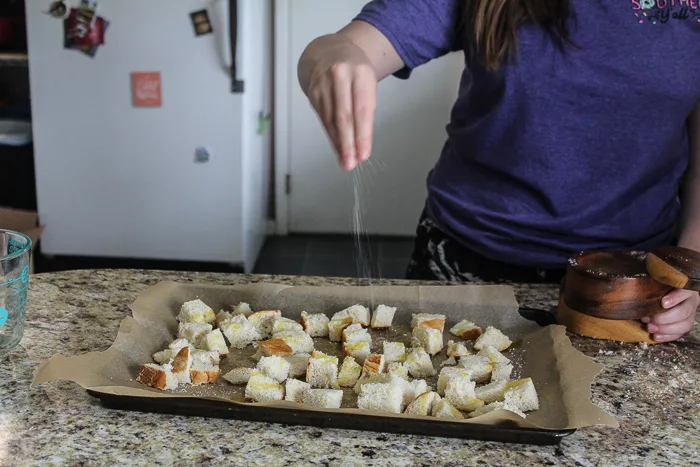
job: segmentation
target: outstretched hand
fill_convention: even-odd
[[[642,321],[647,324],[647,331],[652,334],[655,342],[670,342],[680,338],[692,330],[695,323],[697,310],[700,305],[700,295],[698,292],[681,289],[676,289],[665,296],[662,301],[662,305],[667,311],[652,317],[643,318]]]

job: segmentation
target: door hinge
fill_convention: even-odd
[[[287,174],[285,178],[285,191],[287,195],[291,194],[291,175],[289,174]]]

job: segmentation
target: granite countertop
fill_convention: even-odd
[[[278,277],[136,271],[78,271],[32,276],[29,292],[26,333],[21,345],[0,363],[0,465],[33,465],[37,463],[80,465],[146,464],[151,465],[201,465],[225,463],[232,465],[511,465],[700,465],[700,328],[678,343],[656,346],[608,342],[572,337],[573,346],[606,366],[593,385],[593,401],[618,418],[621,428],[591,428],[578,431],[553,448],[339,430],[321,430],[314,428],[109,411],[74,383],[54,382],[29,389],[34,369],[57,352],[69,356],[108,349],[116,336],[120,321],[130,313],[128,306],[145,287],[167,280],[229,284],[253,282],[274,282],[295,285],[353,284],[350,280],[298,277]],[[519,303],[537,308],[556,305],[556,290],[551,286],[515,286]]]

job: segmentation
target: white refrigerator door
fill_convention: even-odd
[[[380,84],[374,134],[373,158],[356,173],[359,179],[360,214],[363,230],[372,234],[395,235],[413,235],[427,193],[425,183],[428,172],[435,163],[447,138],[446,129],[450,111],[457,96],[459,82],[464,65],[463,56],[452,54],[418,69],[407,82],[390,77]],[[353,233],[355,199],[352,176],[338,168],[337,158],[319,120],[296,81],[296,64],[303,50],[315,37],[337,31],[356,16],[368,0],[290,0],[288,24],[289,38],[279,37],[277,45],[287,47],[291,66],[288,88],[289,110],[285,128],[278,130],[289,135],[289,155],[291,190],[289,197],[289,230],[293,232]]]
[[[63,47],[63,22],[42,13],[49,1],[27,1],[29,48],[39,212],[46,229],[42,244],[43,252],[50,254],[224,262],[235,263],[243,260],[243,242],[241,236],[241,95],[230,94],[230,79],[222,65],[215,34],[195,37],[189,14],[209,6],[205,0],[114,0],[99,2],[98,14],[109,21],[104,44],[93,58]],[[161,108],[136,108],[132,107],[131,72],[161,72],[163,101]],[[209,163],[195,163],[195,148],[204,147],[212,154]]]

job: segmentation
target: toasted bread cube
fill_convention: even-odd
[[[350,356],[354,358],[359,362],[363,364],[368,356],[371,354],[371,349],[369,343],[365,341],[358,341],[360,342],[348,343],[343,343],[343,356]]]
[[[303,332],[304,330],[302,325],[293,320],[286,318],[281,317],[277,317],[273,323],[272,331],[273,335],[277,334],[281,332],[289,332],[287,331],[296,332]]]
[[[415,328],[420,326],[427,327],[439,330],[442,334],[444,331],[444,326],[446,318],[445,315],[439,314],[417,313],[419,314],[413,314],[412,318],[411,327]]]
[[[450,357],[442,362],[440,365],[441,367],[448,366],[455,366],[457,365],[457,361],[454,357]]]
[[[352,343],[364,341],[368,342],[371,346],[372,340],[371,336],[368,331],[359,324],[352,324],[343,330],[342,334],[342,338],[343,342]]]
[[[181,323],[200,323],[213,324],[216,318],[215,313],[210,307],[197,298],[196,300],[189,301],[183,304],[177,318]]]
[[[194,385],[211,384],[217,382],[220,375],[220,369],[218,365],[211,363],[214,361],[212,356],[207,357],[205,354],[198,354],[195,359],[194,356],[190,368],[190,372],[191,384]]]
[[[370,354],[364,361],[363,369],[363,373],[383,373],[385,368],[385,363],[384,356],[380,354]]]
[[[235,315],[241,314],[247,317],[254,313],[253,312],[249,304],[244,302],[240,302],[239,304],[231,306],[232,312]]]
[[[352,324],[352,320],[351,316],[346,318],[338,319],[331,319],[328,325],[329,333],[329,340],[333,342],[342,342],[342,334],[343,330]]]
[[[243,349],[254,342],[262,339],[262,337],[251,323],[241,314],[232,317],[221,324],[219,328],[229,342],[231,347],[237,349]]]
[[[477,356],[482,356],[487,358],[494,364],[503,364],[510,363],[510,360],[506,357],[494,347],[489,345],[481,349],[477,354]]]
[[[193,361],[191,365],[208,366],[218,366],[220,363],[220,356],[218,351],[210,351],[198,349],[192,352]]]
[[[514,408],[509,406],[502,402],[494,402],[487,405],[482,406],[469,414],[470,418],[474,418],[500,409],[507,410],[516,414],[522,417],[522,418],[526,418],[526,414]]]
[[[471,378],[471,372],[463,368],[457,367],[443,367],[438,377],[437,388],[438,395],[445,396],[445,391],[449,382],[453,377],[460,376],[467,378]]]
[[[478,383],[484,383],[490,380],[494,365],[491,362],[487,357],[475,355],[471,355],[460,358],[458,366],[468,370],[471,372],[473,380]]]
[[[471,355],[471,353],[463,344],[455,342],[451,340],[447,344],[447,350],[446,352],[448,357],[452,357],[457,358],[465,356]]]
[[[343,361],[338,374],[337,382],[340,387],[353,387],[359,379],[362,372],[362,366],[356,362],[354,358],[350,356],[346,356]]]
[[[304,393],[303,400],[303,404],[310,407],[328,409],[339,409],[341,406],[343,394],[343,390],[323,389],[309,389]]]
[[[179,351],[172,361],[172,373],[177,379],[179,384],[191,384],[191,379],[190,370],[192,362],[191,348],[189,346],[185,346],[179,350]]]
[[[492,346],[501,352],[507,349],[511,346],[512,342],[508,337],[499,330],[491,326],[489,326],[482,335],[478,338],[474,344],[474,349],[481,350],[487,346]]]
[[[280,310],[266,310],[262,311],[256,312],[247,317],[248,321],[252,324],[264,340],[272,337],[272,333],[274,321],[282,316]]]
[[[494,402],[499,402],[504,400],[504,395],[507,383],[506,381],[496,381],[486,385],[476,388],[475,392],[478,399],[483,400],[485,404],[490,404]]]
[[[449,379],[445,392],[445,397],[456,409],[464,411],[471,412],[484,405],[484,402],[476,397],[475,389],[476,383],[469,378],[459,375],[455,375]]]
[[[432,411],[432,416],[434,417],[448,419],[464,419],[464,416],[461,412],[445,399],[441,399],[434,407]]]
[[[539,401],[537,391],[531,378],[525,378],[507,383],[504,395],[504,401],[507,406],[512,407],[524,412],[539,410]]]
[[[295,355],[289,355],[282,357],[290,363],[289,377],[294,378],[298,377],[305,376],[307,370],[310,354],[299,354]]]
[[[293,348],[282,339],[278,338],[274,338],[262,341],[257,342],[259,355],[256,355],[254,359],[258,360],[264,356],[270,356],[274,355],[279,356],[289,356],[294,354]]]
[[[228,320],[232,319],[234,315],[228,311],[222,310],[220,312],[216,314],[215,321],[215,323],[217,327],[221,327],[222,324]]]
[[[179,382],[177,377],[171,371],[172,367],[169,365],[160,365],[149,363],[143,365],[136,380],[139,382],[148,386],[162,390],[174,390],[178,388]]]
[[[257,370],[280,383],[284,382],[288,377],[290,367],[290,363],[282,357],[276,356],[271,356],[269,357],[262,357],[257,365]]]
[[[405,362],[406,358],[406,349],[404,343],[400,342],[391,342],[385,341],[383,344],[383,351],[385,358],[386,362]]]
[[[441,398],[436,392],[428,391],[421,394],[412,402],[406,407],[405,413],[410,415],[423,416],[428,416],[432,413],[433,407],[437,405],[440,402]]]
[[[372,314],[371,323],[371,327],[374,329],[386,329],[391,327],[396,311],[396,307],[390,307],[385,305],[379,304]]]
[[[368,327],[370,324],[370,314],[369,309],[360,304],[356,304],[345,309],[333,315],[332,320],[339,320],[344,319],[349,317],[352,318],[352,324],[360,324],[365,327]]]
[[[222,378],[231,384],[236,385],[243,385],[247,384],[249,380],[254,373],[259,371],[253,368],[234,368],[222,376]]]
[[[509,381],[514,368],[512,364],[508,363],[495,363],[493,371],[491,375],[491,381]]]
[[[474,340],[481,336],[482,332],[481,328],[474,323],[468,320],[464,320],[459,322],[454,326],[450,329],[450,333],[465,340]]]
[[[217,351],[221,356],[228,355],[229,349],[222,333],[220,329],[215,329],[209,333],[202,338],[199,347],[204,350],[213,351]]]
[[[327,337],[329,334],[329,318],[324,314],[309,314],[302,310],[301,317],[301,324],[305,332],[312,337]]]
[[[387,373],[390,373],[402,378],[403,379],[408,380],[409,378],[408,368],[406,367],[404,363],[398,362],[391,362],[387,364]]]
[[[406,360],[405,365],[412,376],[416,378],[424,378],[436,375],[436,371],[434,368],[430,357],[426,351],[422,348],[414,348],[409,353]]]
[[[201,339],[213,330],[213,326],[211,324],[201,323],[184,323],[180,322],[178,326],[178,337],[186,339],[189,342],[197,346]]]
[[[357,403],[359,408],[372,411],[396,413],[398,414],[402,412],[403,402],[403,390],[400,385],[393,383],[370,383],[362,385]]]
[[[338,358],[323,353],[318,351],[314,351],[309,359],[306,375],[306,380],[312,387],[326,389],[330,388],[334,389],[338,388],[337,380],[338,368]]]
[[[429,355],[435,355],[441,351],[443,347],[443,334],[438,330],[420,325],[413,329],[412,333]]]
[[[284,398],[284,387],[279,382],[272,378],[266,376],[257,370],[250,378],[245,389],[245,398],[251,401],[262,403],[283,400]]]
[[[308,334],[303,331],[286,331],[275,334],[273,338],[282,340],[290,347],[291,347],[294,354],[307,353],[313,352],[314,348],[314,343],[312,338]]]
[[[285,388],[285,400],[300,403],[302,403],[305,395],[312,387],[307,383],[293,378],[286,379]]]

